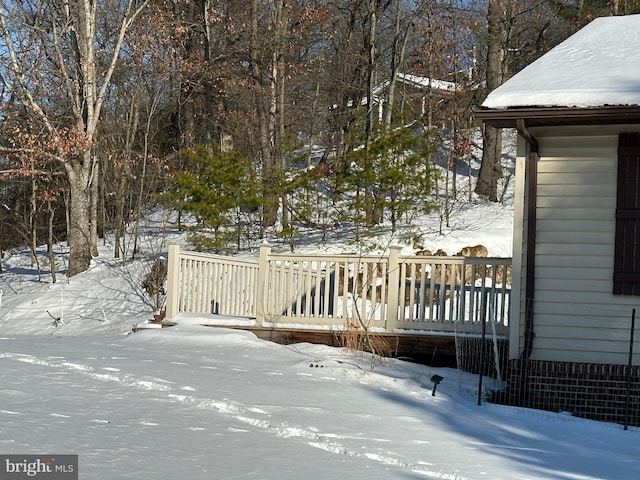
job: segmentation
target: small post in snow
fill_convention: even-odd
[[[431,381],[432,381],[434,385],[433,384],[432,396],[435,396],[436,394],[436,390],[438,385],[442,382],[443,378],[442,376],[435,374],[431,377]]]

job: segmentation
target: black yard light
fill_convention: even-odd
[[[443,378],[442,376],[435,374],[431,377],[431,381],[434,383],[432,392],[432,396],[435,396],[436,392],[437,386],[442,382]]]

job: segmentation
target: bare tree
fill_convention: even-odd
[[[577,27],[574,14],[566,14],[568,3],[551,0],[489,0],[486,15],[487,27],[485,76],[487,93],[499,86],[510,76],[516,73],[564,39]],[[501,132],[491,126],[485,126],[483,132],[483,154],[482,163],[475,192],[491,201],[498,201],[497,186],[502,173],[501,163]]]
[[[506,15],[506,10],[502,0],[490,0],[488,5],[487,18],[488,31],[487,44],[486,83],[487,91],[491,91],[503,83],[504,76],[503,62],[505,39],[505,34],[502,23]],[[475,192],[493,202],[497,202],[497,188],[499,179],[501,175],[501,131],[497,128],[486,125],[483,128],[483,152],[482,161]]]
[[[149,1],[99,2],[87,0],[65,0],[61,2],[44,1],[35,3],[2,1],[0,5],[0,62],[1,80],[7,92],[20,102],[29,115],[31,121],[42,129],[36,134],[43,149],[40,153],[63,166],[70,189],[69,222],[67,239],[70,251],[67,275],[72,276],[86,270],[97,249],[97,214],[96,203],[98,158],[94,153],[103,104],[125,42],[127,32]],[[4,145],[16,149],[21,145]]]

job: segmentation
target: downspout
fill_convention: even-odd
[[[525,119],[516,119],[516,127],[518,133],[522,136],[529,146],[529,151],[527,179],[527,195],[528,199],[527,206],[527,231],[526,235],[527,245],[526,251],[525,290],[525,311],[524,344],[520,359],[520,386],[519,390],[520,404],[524,405],[526,397],[528,370],[528,360],[533,352],[534,330],[534,313],[535,279],[536,232],[537,186],[537,166],[539,158],[539,144],[527,128]]]

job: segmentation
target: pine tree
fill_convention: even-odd
[[[194,172],[179,172],[173,180],[171,193],[163,197],[168,204],[192,215],[196,221],[195,225],[188,227],[189,232],[188,239],[198,250],[207,250],[220,253],[227,249],[235,237],[239,237],[241,226],[238,220],[240,211],[250,210],[258,204],[257,184],[253,177],[250,160],[236,151],[219,152],[212,154],[212,148],[201,146],[196,149],[184,152],[190,162],[196,166]]]
[[[396,230],[397,223],[402,216],[417,208],[430,209],[426,199],[431,191],[434,180],[434,173],[428,159],[434,148],[419,131],[416,125],[395,128],[387,131],[378,131],[366,147],[355,148],[347,154],[348,171],[341,176],[339,190],[346,192],[346,216],[359,228],[368,228],[382,223],[386,216],[391,222],[392,231]]]

